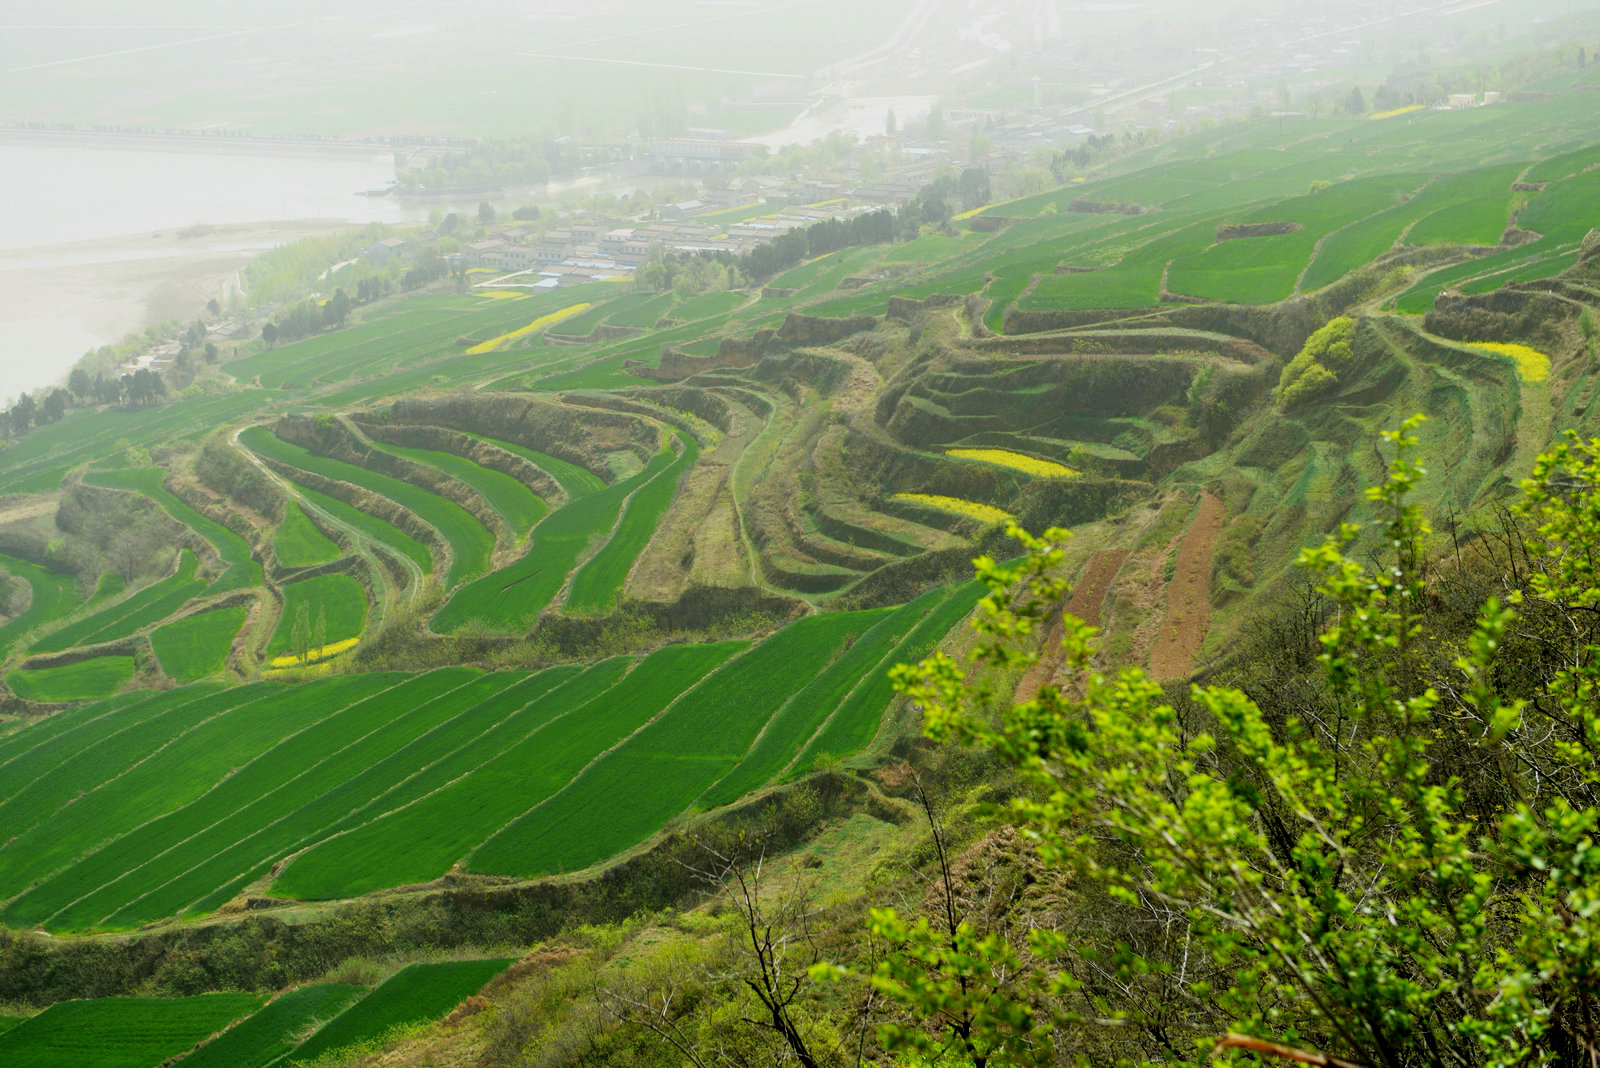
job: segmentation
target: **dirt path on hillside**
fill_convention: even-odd
[[[1100,550],[1087,563],[1063,609],[1063,614],[1071,614],[1094,626],[1099,626],[1102,602],[1128,554],[1128,550]],[[1060,644],[1064,636],[1064,628],[1059,617],[1050,630],[1039,660],[1026,673],[1017,688],[1015,698],[1019,703],[1032,700],[1046,682],[1053,680],[1060,668],[1062,659]]]
[[[1150,654],[1149,673],[1156,680],[1189,677],[1195,669],[1197,656],[1209,628],[1210,616],[1210,582],[1214,544],[1225,523],[1225,509],[1221,501],[1209,493],[1203,493],[1198,514],[1179,546],[1175,574],[1166,591],[1166,614]]]

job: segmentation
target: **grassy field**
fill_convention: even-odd
[[[452,560],[444,579],[446,586],[452,586],[486,571],[494,548],[492,536],[475,517],[455,503],[412,484],[342,461],[318,455],[276,437],[264,428],[253,427],[240,434],[240,441],[260,455],[294,467],[362,488],[398,503],[438,531],[451,550]]]
[[[0,655],[4,655],[21,639],[36,628],[72,613],[83,601],[73,576],[45,568],[14,557],[0,554],[0,569],[26,582],[31,589],[31,598],[27,607],[0,627]]]
[[[827,719],[788,769],[786,775],[791,778],[810,770],[820,763],[852,754],[869,744],[878,732],[884,712],[893,696],[893,689],[886,670],[869,672]],[[930,655],[949,632],[962,621],[987,591],[980,583],[972,582],[953,590],[935,606],[928,607],[924,616],[895,648],[891,663],[915,663]]]
[[[195,578],[198,560],[190,550],[180,550],[174,573],[85,618],[75,621],[47,635],[33,646],[36,651],[52,652],[124,638],[163,620],[206,589],[206,583]]]
[[[486,843],[471,857],[474,869],[503,874],[536,875],[584,869],[651,836],[669,820],[683,813],[692,802],[739,761],[776,712],[878,619],[877,613],[831,613],[805,618],[727,663],[676,699],[663,714],[591,766],[558,793]],[[626,806],[607,802],[625,796]]]
[[[285,504],[284,517],[273,536],[274,553],[279,564],[288,568],[312,567],[333,561],[341,555],[338,545],[324,535],[306,516],[298,502],[291,500]]]
[[[302,486],[297,489],[308,502],[325,512],[335,520],[357,531],[375,545],[398,559],[409,560],[425,574],[431,572],[433,564],[432,553],[428,547],[392,525],[357,509],[340,500]]]
[[[158,628],[151,632],[151,647],[165,673],[179,683],[189,683],[213,675],[222,670],[235,637],[244,624],[249,610],[241,605],[204,612]]]
[[[318,1022],[331,1020],[368,991],[363,987],[346,984],[320,984],[300,987],[283,994],[183,1059],[186,1068],[264,1068],[295,1048],[297,1037]]]
[[[269,656],[306,652],[305,648],[295,649],[296,630],[303,627],[306,648],[313,649],[360,636],[364,628],[368,609],[366,590],[356,578],[344,574],[332,574],[297,581],[283,587],[284,605],[280,620],[269,641],[267,651]]]
[[[457,591],[432,619],[431,626],[440,633],[455,633],[467,627],[481,627],[495,633],[524,633],[567,583],[568,576],[594,541],[609,535],[627,498],[677,461],[670,449],[663,449],[636,475],[574,499],[552,513],[534,529],[529,548],[521,559]]]
[[[396,973],[320,1029],[290,1054],[290,1060],[309,1061],[338,1049],[379,1038],[392,1028],[440,1019],[502,971],[512,962],[505,958],[413,964]]]
[[[26,700],[50,703],[104,698],[117,692],[130,682],[135,672],[134,659],[126,656],[101,656],[58,667],[14,670],[6,676],[7,685],[18,696]]]
[[[516,537],[521,539],[549,510],[545,502],[520,481],[499,471],[484,467],[465,458],[448,452],[376,443],[375,448],[434,468],[470,487],[479,494],[490,507],[504,519]]]
[[[0,1035],[0,1063],[29,1068],[152,1068],[184,1053],[215,1032],[257,1009],[265,999],[261,995],[241,993],[213,993],[184,998],[112,998],[60,1002]]]
[[[615,530],[602,548],[573,575],[571,587],[564,608],[573,613],[606,612],[617,604],[633,565],[650,540],[676,496],[679,486],[698,458],[698,446],[691,435],[674,435],[681,449],[674,459],[648,482],[639,487],[629,499]]]

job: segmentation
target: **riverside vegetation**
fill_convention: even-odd
[[[0,755],[0,1021],[0,1061],[85,1064],[234,1063],[450,1058],[488,1063],[1175,1063],[1278,1049],[1370,1065],[1575,1063],[1593,1049],[1593,755],[1589,629],[1595,305],[1600,305],[1600,134],[1587,69],[1556,76],[1535,98],[1472,111],[1243,123],[1142,150],[1107,177],[953,217],[937,190],[820,256],[799,236],[747,291],[642,293],[592,286],[514,297],[443,278],[416,292],[352,302],[342,326],[283,344],[233,343],[198,383],[158,404],[83,404],[0,450],[0,630],[7,690]],[[1006,522],[1073,534],[1009,541]]]

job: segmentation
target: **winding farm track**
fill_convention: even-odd
[[[1198,654],[1210,625],[1210,584],[1214,544],[1226,521],[1226,511],[1220,499],[1204,491],[1195,519],[1179,545],[1175,575],[1167,587],[1166,614],[1150,654],[1149,673],[1155,679],[1187,678],[1194,672]]]

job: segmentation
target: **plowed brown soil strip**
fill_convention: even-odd
[[[1208,493],[1203,493],[1197,517],[1180,543],[1174,576],[1167,589],[1167,608],[1160,632],[1150,652],[1150,674],[1154,679],[1186,678],[1194,672],[1198,654],[1209,627],[1210,615],[1209,593],[1214,543],[1225,522],[1225,510],[1221,501]]]
[[[1072,594],[1063,609],[1063,613],[1074,615],[1092,625],[1099,626],[1101,606],[1111,583],[1128,555],[1127,550],[1103,550],[1091,557],[1074,587]],[[1016,692],[1016,701],[1021,702],[1032,700],[1042,686],[1054,676],[1060,665],[1060,644],[1065,632],[1059,617],[1051,629],[1040,658],[1023,677]]]

